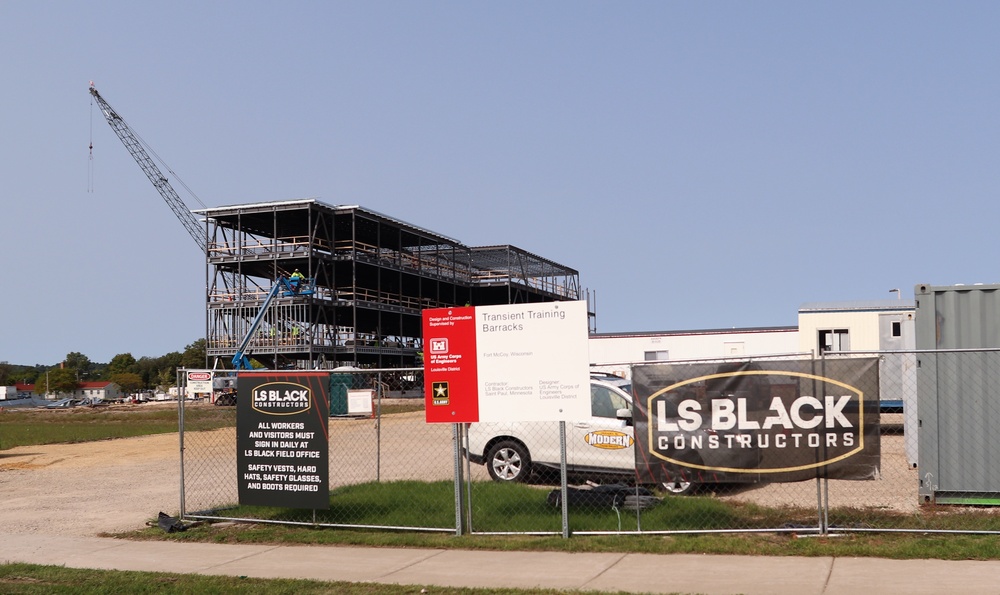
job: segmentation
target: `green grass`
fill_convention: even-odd
[[[14,595],[87,594],[102,595],[109,593],[149,594],[224,594],[233,593],[271,595],[299,595],[328,594],[349,595],[373,595],[420,594],[423,587],[436,595],[516,595],[530,593],[534,595],[555,595],[563,591],[544,589],[491,589],[411,586],[284,579],[266,579],[162,573],[96,570],[22,564],[0,564],[0,592]]]
[[[44,409],[20,409],[0,410],[0,450],[21,446],[63,443],[73,443],[178,432],[178,411],[176,405],[155,407],[119,405],[52,410]],[[201,406],[185,407],[185,431],[203,431],[236,426],[236,407]],[[382,415],[423,410],[423,401],[410,404],[382,405]]]
[[[300,509],[239,506],[217,511],[217,516],[302,523],[359,525],[454,529],[454,484],[450,481],[427,482],[411,481],[357,484],[338,488],[331,492],[329,509],[313,511]],[[571,507],[569,516],[570,530],[574,532],[673,531],[707,531],[733,529],[764,530],[784,527],[801,534],[816,533],[816,510],[812,508],[772,508],[749,503],[729,502],[710,496],[673,497],[664,495],[662,502],[638,514],[633,510],[592,507]],[[546,496],[553,488],[485,481],[471,483],[472,516],[475,532],[562,532],[561,508],[547,503]],[[911,514],[875,509],[839,508],[830,510],[833,532],[848,530],[916,528],[921,531],[1000,531],[1000,515],[974,509],[943,507],[930,507]]]
[[[635,531],[639,525],[634,511],[571,508],[569,520],[572,539],[562,539],[560,508],[546,504],[547,489],[515,484],[477,483],[472,485],[474,534],[454,535],[453,483],[449,482],[409,482],[353,485],[332,491],[330,509],[316,511],[316,524],[365,525],[444,528],[446,532],[431,533],[411,531],[369,530],[263,523],[210,523],[169,535],[155,528],[118,536],[135,539],[165,539],[227,543],[250,543],[455,548],[495,550],[523,550],[658,553],[696,553],[787,556],[857,556],[908,559],[1000,559],[1000,536],[832,531],[828,536],[816,535],[814,509],[774,508],[724,502],[714,497],[666,497],[662,503],[642,513],[641,526],[644,531],[725,529],[735,527],[766,530],[760,533],[584,535],[578,533],[598,531]],[[844,521],[841,527],[920,527],[928,532],[963,527],[1000,531],[1000,517],[975,510],[943,508],[910,515],[868,509],[835,509],[830,514]],[[236,507],[216,512],[221,517],[312,523],[312,510],[257,507]],[[551,532],[555,535],[487,535],[483,532]],[[782,526],[801,528],[790,532],[765,531]]]
[[[176,407],[138,408],[126,406],[101,406],[92,408],[84,407],[58,410],[36,409],[13,409],[0,413],[0,449],[8,449],[13,447],[60,443],[72,443],[178,432],[178,412]],[[200,431],[235,426],[235,407],[193,407],[185,410],[185,431]]]

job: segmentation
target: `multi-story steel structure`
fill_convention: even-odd
[[[228,362],[248,333],[251,321],[258,315],[276,279],[298,269],[315,285],[311,294],[276,297],[267,308],[261,324],[250,339],[248,354],[271,368],[398,367],[419,365],[421,352],[421,309],[451,306],[488,305],[585,299],[576,270],[509,245],[468,247],[458,241],[359,206],[331,206],[314,199],[307,199],[201,209],[195,212],[205,218],[207,239],[206,261],[207,291],[206,343],[208,358]]]

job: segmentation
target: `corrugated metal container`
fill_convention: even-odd
[[[955,349],[1000,348],[1000,285],[973,285],[933,286],[922,284],[915,287],[915,296],[917,303],[917,349]]]
[[[916,345],[918,350],[939,351],[918,353],[917,387],[919,426],[918,433],[920,496],[923,502],[967,504],[1000,504],[1000,467],[994,463],[1000,459],[1000,362],[1000,351],[959,352],[954,350],[1000,348],[1000,285],[933,286],[921,284],[915,287],[916,309]]]

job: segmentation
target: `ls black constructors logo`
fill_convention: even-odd
[[[796,481],[819,476],[849,479],[870,479],[878,474],[878,385],[877,364],[870,358],[838,362],[823,374],[809,370],[779,369],[779,361],[730,369],[717,365],[710,374],[705,367],[686,369],[678,364],[658,371],[652,369],[632,380],[638,397],[636,427],[641,449],[637,451],[637,464],[666,473],[667,477],[690,476],[699,481],[766,481]]]
[[[312,405],[312,394],[309,388],[300,384],[288,382],[271,382],[255,387],[251,393],[251,406],[255,411],[271,415],[295,415],[308,411]]]

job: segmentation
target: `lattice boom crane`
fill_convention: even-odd
[[[91,83],[89,90],[97,102],[106,120],[151,182],[182,224],[204,253],[207,251],[207,246],[204,229],[197,219],[174,189],[142,145],[138,138],[125,121],[107,102]]]

